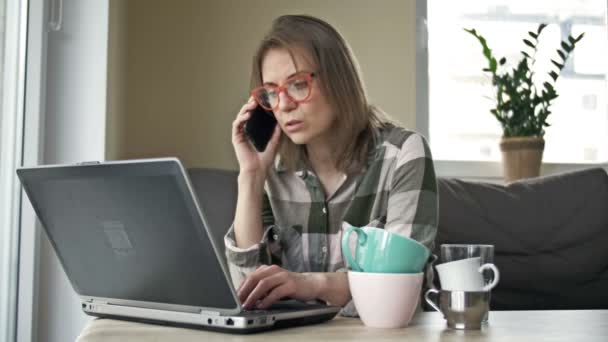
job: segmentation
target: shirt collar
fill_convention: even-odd
[[[373,139],[372,144],[370,144],[368,149],[367,158],[365,165],[361,172],[365,172],[377,157],[382,145],[382,133],[381,129],[377,128],[372,128]],[[299,164],[295,172],[296,175],[303,179],[304,179],[311,174],[314,175],[314,172],[307,161]],[[274,163],[274,167],[277,173],[286,172],[287,169],[279,154],[276,155]]]
[[[287,172],[287,169],[279,154],[278,153],[276,157],[275,156],[274,167],[277,173]],[[306,167],[307,164],[301,163],[295,172],[296,175],[303,179],[307,177],[309,172],[309,168]]]

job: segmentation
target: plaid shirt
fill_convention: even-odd
[[[342,254],[341,244],[342,232],[349,224],[357,227],[368,226],[382,228],[417,240],[432,250],[437,229],[438,213],[437,186],[430,150],[426,141],[420,134],[390,125],[376,132],[377,144],[370,150],[366,167],[360,172],[346,175],[338,189],[330,197],[326,197],[318,178],[311,169],[303,169],[296,172],[289,172],[282,168],[279,159],[266,178],[262,217],[264,231],[262,240],[257,244],[245,249],[236,247],[233,225],[225,236],[227,260],[233,282],[236,286],[260,264],[277,264],[290,271],[299,272],[325,272],[346,271],[346,266]],[[346,315],[356,315],[352,302],[342,312]]]

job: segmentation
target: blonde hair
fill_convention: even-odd
[[[285,15],[275,19],[271,28],[261,42],[254,56],[251,77],[251,88],[262,85],[261,65],[266,54],[269,50],[278,48],[287,50],[293,58],[299,52],[306,52],[315,66],[315,79],[320,81],[322,91],[336,115],[337,139],[336,166],[338,170],[346,172],[363,167],[367,159],[369,148],[375,144],[374,130],[392,122],[384,112],[368,103],[358,64],[347,43],[337,30],[321,19],[305,15]],[[280,160],[289,171],[294,171],[303,166],[307,159],[304,146],[295,144],[283,134],[279,148]]]

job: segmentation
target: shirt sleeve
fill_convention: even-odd
[[[437,184],[431,153],[427,143],[423,136],[417,133],[409,136],[402,145],[397,155],[389,192],[387,215],[385,229],[411,238],[423,244],[432,251],[434,247],[434,243],[437,232],[438,218],[438,207]]]
[[[227,262],[230,274],[234,287],[237,288],[249,273],[253,272],[260,265],[280,264],[282,249],[280,245],[280,241],[277,237],[277,232],[274,217],[268,196],[264,192],[262,207],[262,216],[263,234],[261,240],[257,243],[247,248],[237,248],[234,227],[234,222],[230,227],[224,238]]]

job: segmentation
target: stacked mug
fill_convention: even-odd
[[[345,259],[350,267],[348,277],[351,294],[358,313],[365,326],[381,328],[399,328],[407,326],[412,318],[418,306],[424,275],[423,270],[430,255],[430,250],[420,243],[412,239],[374,227],[355,227],[349,226],[342,237],[342,248]]]
[[[444,315],[447,322],[448,327],[456,329],[481,329],[481,324],[487,322],[489,312],[490,292],[499,282],[499,271],[493,263],[494,245],[448,244],[443,244],[441,248],[441,264],[435,265],[441,286],[441,290],[429,289],[425,294],[425,299],[430,306]],[[435,300],[431,297],[435,295]]]

